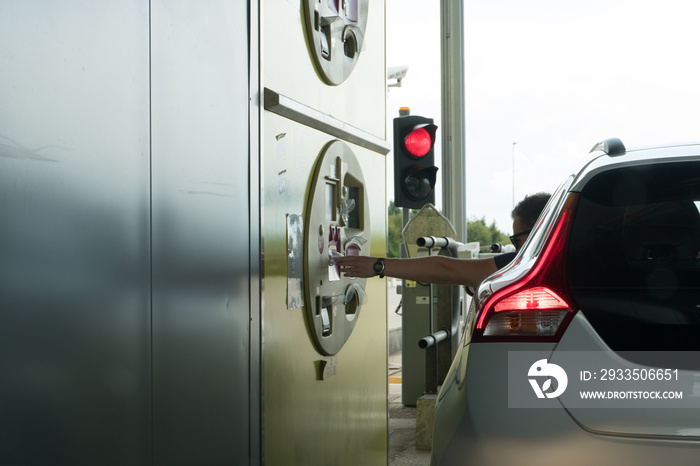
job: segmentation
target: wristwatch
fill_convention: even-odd
[[[373,269],[375,273],[375,274],[379,275],[380,278],[384,278],[384,275],[383,275],[385,267],[384,258],[378,258],[376,262],[373,265]]]

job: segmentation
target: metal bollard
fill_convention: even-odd
[[[421,339],[418,343],[420,348],[423,349],[436,345],[437,343],[446,339],[450,337],[450,331],[446,329],[443,329],[436,332]]]

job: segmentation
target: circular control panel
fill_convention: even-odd
[[[352,279],[342,276],[334,260],[343,255],[369,255],[370,237],[370,227],[368,197],[360,164],[349,146],[342,141],[336,140],[326,145],[322,151],[314,169],[304,215],[304,242],[305,247],[304,262],[305,308],[308,325],[315,346],[322,355],[334,355],[339,351],[351,335],[366,297],[365,290],[366,279]]]
[[[364,37],[367,21],[369,0],[302,0],[306,33],[311,55],[317,70],[325,83],[331,85],[338,85],[345,81],[352,72],[358,60],[364,45]]]

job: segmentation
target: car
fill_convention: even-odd
[[[465,321],[459,348],[437,397],[433,433],[432,466],[577,465],[700,465],[700,144],[628,149],[620,139],[609,139],[595,145],[586,161],[555,191],[520,251],[510,264],[484,281],[477,289]]]

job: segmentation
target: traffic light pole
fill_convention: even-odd
[[[410,219],[410,209],[408,208],[401,208],[402,212],[402,232],[408,223]],[[408,257],[408,256],[406,252],[406,248],[401,248],[401,258],[405,258]]]
[[[441,32],[442,104],[441,127],[442,167],[442,191],[443,213],[455,227],[457,240],[466,242],[467,226],[466,206],[465,153],[464,82],[464,14],[462,0],[441,0]]]

